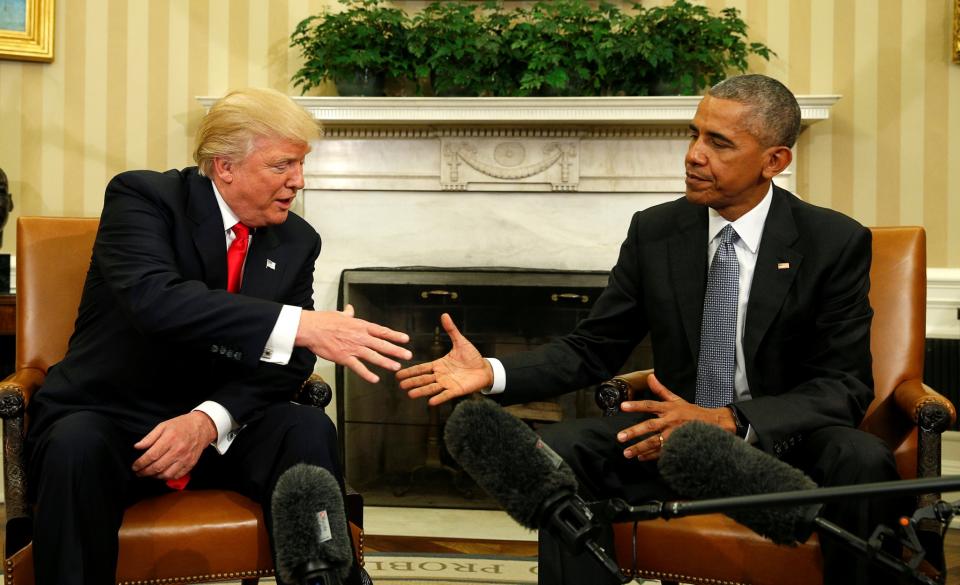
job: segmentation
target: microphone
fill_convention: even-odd
[[[461,402],[447,420],[444,437],[448,452],[489,495],[498,501],[510,517],[529,530],[548,529],[575,555],[587,550],[614,575],[624,583],[630,580],[622,574],[616,564],[595,540],[602,528],[587,505],[576,493],[577,480],[569,466],[527,426],[489,399],[469,399]]]
[[[273,532],[276,555],[277,572],[284,582],[302,585],[339,585],[349,573],[353,557],[350,543],[345,530],[347,525],[340,485],[330,472],[320,467],[301,463],[289,468],[279,478],[272,497]]]
[[[789,491],[814,489],[818,486],[801,471],[767,454],[717,426],[694,420],[675,429],[664,444],[658,464],[661,476],[672,489],[684,497],[695,499],[707,499],[757,495]],[[807,540],[814,530],[814,521],[823,505],[809,503],[804,505],[761,507],[727,510],[726,514],[746,527],[778,544],[794,545]]]

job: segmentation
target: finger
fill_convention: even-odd
[[[407,393],[410,398],[420,398],[428,396],[433,396],[443,392],[446,389],[440,383],[430,383],[411,389]]]
[[[357,357],[370,364],[393,371],[399,370],[401,366],[399,363],[381,355],[373,349],[367,348],[363,348],[357,353]]]
[[[371,384],[375,384],[379,382],[379,377],[373,373],[357,358],[352,356],[344,360],[343,366],[347,367],[363,379]]]
[[[371,323],[369,323],[366,332],[371,336],[385,342],[390,342],[398,344],[404,344],[409,342],[409,335],[405,333],[393,330],[384,326]],[[403,348],[398,348],[398,351],[402,351],[408,354],[411,352]],[[409,354],[406,358],[399,354],[397,355],[403,359],[411,359]]]
[[[625,449],[623,454],[627,458],[636,458],[642,461],[654,460],[659,458],[662,447],[662,443],[660,437],[663,435],[655,434],[653,436]]]
[[[163,432],[161,425],[156,425],[150,432],[133,446],[137,449],[147,449],[153,445]]]
[[[369,348],[378,353],[387,355],[404,360],[410,360],[412,357],[412,353],[405,348],[393,344],[383,339],[379,339],[374,336],[366,344]]]
[[[441,323],[446,333],[450,338],[454,345],[465,343],[469,343],[467,339],[464,337],[456,326],[451,316],[447,313],[443,313],[441,316]]]
[[[404,379],[400,382],[399,387],[403,390],[410,390],[436,382],[436,376],[431,373]]]
[[[350,318],[353,318],[355,313],[354,306],[353,308],[352,304],[347,304],[341,312],[346,316]]]
[[[624,429],[617,434],[618,441],[625,442],[638,437],[646,437],[652,434],[660,433],[666,428],[666,424],[662,424],[661,419],[653,418]]]
[[[648,386],[652,393],[665,401],[672,401],[681,400],[680,397],[672,392],[657,379],[655,374],[651,373],[648,377]]]
[[[463,394],[457,392],[446,389],[441,392],[435,395],[428,400],[428,404],[431,406],[437,406],[446,402]]]
[[[621,404],[621,410],[625,412],[644,412],[656,414],[661,414],[664,409],[663,402],[651,400],[640,400],[638,401],[626,401]]]
[[[413,379],[428,374],[434,374],[433,362],[427,362],[409,367],[396,372],[396,378],[401,381],[405,381],[409,379]],[[402,388],[407,389],[411,386],[405,387],[401,384]]]

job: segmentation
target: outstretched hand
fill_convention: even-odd
[[[435,361],[420,364],[398,371],[396,376],[400,383],[400,388],[407,391],[409,398],[431,397],[428,402],[432,407],[457,397],[477,392],[492,385],[493,381],[493,371],[489,364],[469,341],[458,330],[449,314],[444,313],[441,317],[441,324],[453,343],[452,351]]]
[[[366,381],[375,384],[380,378],[368,369],[364,362],[393,371],[400,370],[400,364],[391,358],[409,360],[412,356],[410,351],[398,345],[409,342],[409,335],[354,317],[354,308],[348,304],[343,311],[302,311],[295,345],[308,348],[317,356],[349,368]]]

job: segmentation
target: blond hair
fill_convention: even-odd
[[[218,157],[240,162],[250,153],[256,138],[276,138],[306,143],[319,138],[318,123],[302,108],[281,92],[265,88],[248,88],[233,91],[216,102],[203,119],[197,132],[194,158],[202,175],[210,177],[213,173],[213,160]]]

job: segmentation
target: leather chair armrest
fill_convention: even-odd
[[[894,398],[899,409],[915,424],[921,427],[921,432],[930,432],[941,433],[945,431],[956,421],[957,415],[954,405],[946,398],[916,378],[900,383],[894,390]]]
[[[45,379],[45,373],[35,368],[23,368],[10,375],[0,383],[0,416],[4,419],[22,417],[30,398],[35,390],[39,388]]]
[[[611,416],[619,411],[620,404],[625,401],[633,399],[648,390],[647,377],[654,372],[650,370],[642,370],[619,375],[601,384],[595,395],[596,404],[603,410],[603,416]]]
[[[950,401],[917,379],[903,381],[894,390],[893,397],[898,408],[917,428],[917,478],[934,477],[941,475],[941,436],[956,420],[956,409]],[[938,494],[923,495],[920,500],[925,500],[940,496]]]
[[[301,386],[294,399],[298,403],[323,409],[332,401],[333,392],[329,384],[325,382],[323,378],[317,374],[312,374]]]

